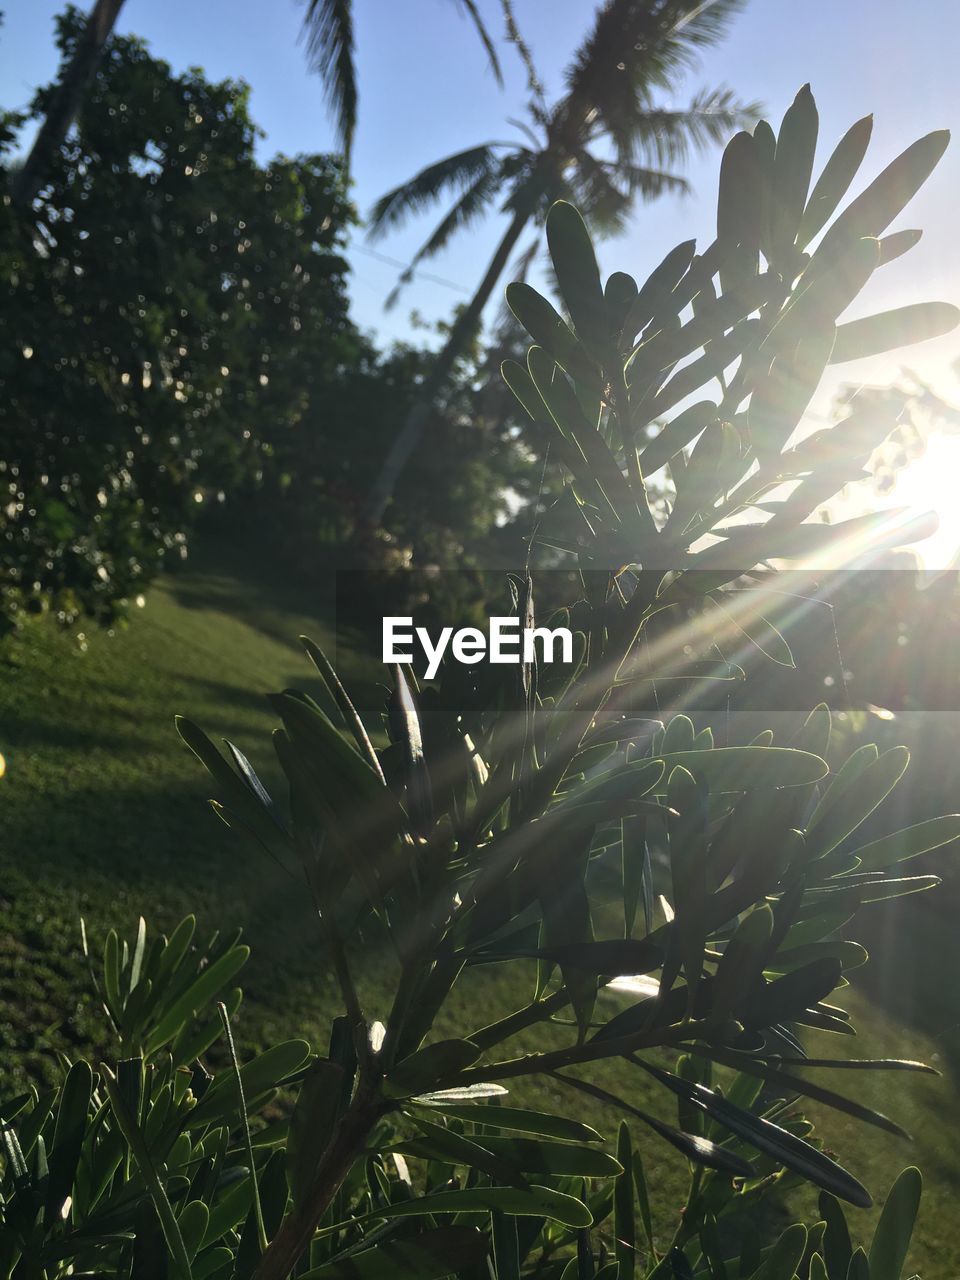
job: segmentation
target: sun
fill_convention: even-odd
[[[906,508],[905,514],[910,518],[932,510],[938,517],[938,528],[931,536],[913,544],[926,569],[937,570],[947,568],[960,552],[960,436],[936,432],[929,436],[925,453],[898,474],[896,484],[890,495],[893,506]]]

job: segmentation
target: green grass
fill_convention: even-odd
[[[173,716],[186,713],[211,733],[233,739],[267,778],[275,778],[269,736],[275,722],[263,695],[292,684],[319,692],[296,638],[301,631],[331,645],[330,609],[279,589],[266,573],[225,571],[213,560],[159,584],[126,630],[113,637],[90,634],[87,652],[48,622],[35,624],[0,648],[0,744],[8,770],[0,788],[0,900],[6,925],[0,936],[0,1081],[4,1090],[52,1073],[56,1053],[106,1048],[80,951],[78,920],[82,914],[96,943],[113,924],[129,935],[143,913],[152,929],[167,929],[188,910],[196,913],[204,929],[242,926],[255,951],[244,976],[246,999],[235,1028],[244,1052],[273,1039],[302,1033],[322,1050],[336,1000],[332,976],[316,941],[316,927],[299,884],[238,843],[204,803],[209,792],[200,768],[175,734]],[[859,1056],[911,1056],[937,1061],[946,1078],[835,1073],[822,1081],[892,1114],[915,1134],[911,1146],[831,1113],[823,1126],[841,1160],[881,1198],[898,1169],[911,1162],[923,1167],[928,1183],[911,1262],[930,1280],[957,1274],[960,1253],[951,1224],[960,1184],[960,1153],[952,1136],[960,1119],[948,1042],[930,1034],[950,1021],[956,992],[932,981],[940,955],[953,955],[950,913],[911,906],[886,918],[878,939],[893,935],[898,968],[879,966],[879,996],[892,1013],[880,1009],[858,986],[846,994],[862,1034],[852,1050]],[[529,998],[511,969],[475,970],[454,992],[444,1031],[464,1034]],[[655,1191],[655,1213],[665,1235],[683,1198],[688,1174],[683,1160],[646,1131],[636,1133]],[[611,1134],[613,1115],[551,1081],[518,1088],[518,1095],[579,1115]],[[671,1107],[637,1072],[605,1063],[590,1078],[671,1119]],[[382,954],[358,955],[365,1006],[373,1018],[385,1014],[391,974]],[[352,648],[339,655],[342,672],[369,711],[377,706],[376,667]],[[837,1055],[836,1039],[822,1035],[811,1041],[814,1052]],[[812,1215],[816,1197],[802,1191],[793,1203]],[[866,1235],[872,1215],[853,1212],[857,1234]],[[910,947],[910,929],[922,931],[923,946]]]

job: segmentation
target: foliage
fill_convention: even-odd
[[[167,551],[183,551],[202,506],[255,480],[297,426],[310,397],[343,379],[342,369],[368,353],[347,317],[343,259],[337,253],[352,218],[337,161],[320,155],[258,163],[244,84],[208,82],[197,70],[177,76],[134,38],[114,37],[39,202],[22,220],[8,204],[0,213],[0,271],[8,293],[3,313],[2,414],[4,488],[2,569],[3,613],[50,607],[68,619],[83,611],[110,621],[153,576]],[[59,47],[67,58],[83,22],[73,9],[60,22]],[[5,118],[5,147],[24,117]],[[37,93],[30,115],[41,114],[51,88]]]
[[[535,499],[543,458],[523,428],[519,407],[503,386],[497,361],[474,343],[458,362],[445,395],[432,407],[429,426],[431,446],[403,476],[381,532],[384,563],[396,566],[445,566],[490,560],[491,546],[511,512]],[[353,364],[343,382],[314,390],[294,436],[277,442],[270,471],[277,479],[256,502],[290,566],[299,578],[312,580],[350,562],[347,547],[383,450],[399,430],[433,359],[430,349],[406,341],[378,354],[372,350]],[[407,595],[415,588],[397,576],[394,586]]]
[[[806,524],[794,495],[774,505],[770,520],[699,548],[700,535],[804,466],[798,491],[827,489],[850,469],[850,441],[824,451],[782,450],[833,342],[853,341],[834,321],[881,253],[874,236],[931,168],[940,140],[913,148],[834,222],[808,263],[793,242],[811,207],[795,161],[800,133],[812,156],[810,99],[803,92],[753,193],[771,220],[750,218],[741,187],[721,183],[721,239],[712,254],[683,260],[664,294],[617,277],[602,291],[586,229],[569,205],[552,211],[547,232],[572,329],[527,292],[510,300],[558,359],[538,348],[506,377],[535,418],[553,421],[585,528],[577,555],[585,596],[575,612],[582,639],[573,669],[444,667],[437,686],[418,685],[397,666],[387,711],[390,745],[379,750],[321,650],[304,642],[327,691],[328,709],[290,689],[270,700],[283,725],[273,737],[290,804],[278,805],[234,745],[223,754],[195,724],[180,720],[181,736],[211,773],[222,819],[303,877],[344,1005],[323,1055],[291,1039],[240,1065],[231,1038],[232,982],[247,954],[232,937],[191,952],[192,921],[158,940],[106,938],[99,989],[122,1055],[115,1066],[73,1063],[56,1093],[12,1099],[3,1106],[5,1273],[139,1275],[160,1257],[173,1275],[286,1277],[303,1258],[307,1276],[440,1276],[492,1265],[497,1275],[724,1276],[897,1279],[902,1273],[921,1187],[913,1169],[897,1179],[869,1250],[853,1250],[838,1201],[868,1206],[869,1190],[828,1153],[793,1104],[802,1097],[890,1133],[897,1122],[818,1082],[817,1070],[926,1071],[917,1061],[807,1057],[800,1037],[809,1026],[849,1036],[850,1018],[831,998],[866,953],[835,935],[861,906],[930,887],[937,878],[899,876],[899,863],[958,838],[957,815],[864,841],[858,831],[904,775],[907,751],[860,748],[829,775],[830,712],[818,706],[790,744],[767,735],[723,747],[680,712],[654,724],[631,715],[630,693],[670,668],[629,671],[648,620],[694,592],[717,596],[761,560],[791,558],[833,546],[851,530]],[[439,1030],[454,986],[473,965],[536,966],[533,999],[476,1027]],[[649,1178],[624,1121],[629,1117],[684,1154],[692,1166],[689,1195],[669,1249],[659,1251],[649,1222]],[[605,1103],[621,1122],[614,1147],[567,1114],[542,1114],[504,1100],[508,1085],[534,1075]],[[398,965],[393,1003],[382,1024],[366,1013],[344,941],[359,931],[388,938]],[[792,1226],[766,1247],[742,1216],[769,1192],[802,1179],[822,1189],[820,1223]],[[630,437],[698,387],[719,376],[722,398],[685,467],[667,446],[690,443],[682,410],[639,452]],[[677,1100],[676,1126],[598,1087],[583,1069],[616,1057]],[[676,479],[676,499],[661,530],[644,496],[643,467],[658,444]],[[631,1005],[610,1016],[600,993],[621,975],[648,976]],[[513,577],[513,608],[528,622],[535,614],[529,575]],[[617,898],[603,911],[594,890],[598,872],[613,865]],[[219,1033],[209,1005],[218,999],[227,1061],[216,1071],[206,1053]],[[760,144],[740,134],[725,156],[724,177]],[[296,1102],[279,1117],[261,1114],[277,1091],[296,1087]],[[886,322],[855,322],[860,346],[890,332]],[[509,1041],[534,1028],[539,1047],[516,1055]],[[776,660],[787,642],[768,628],[759,634]],[[879,521],[860,522],[880,543],[898,536]],[[705,354],[673,373],[673,365],[705,344]],[[771,266],[756,274],[759,247]]]
[[[0,209],[0,269],[11,290],[2,320],[6,353],[1,364],[4,489],[0,616],[50,609],[70,623],[82,613],[111,624],[164,564],[186,554],[199,519],[224,503],[219,522],[245,526],[254,518],[270,531],[276,552],[310,582],[351,533],[360,503],[429,363],[428,353],[409,343],[381,353],[349,321],[341,246],[353,219],[337,159],[319,156],[258,162],[245,85],[209,82],[198,71],[176,76],[134,39],[114,37],[41,200],[26,220]],[[475,412],[473,391],[484,377],[480,352],[469,348],[430,423],[434,449],[406,478],[385,530],[398,560],[451,558],[480,543],[504,515],[504,492],[527,493],[536,463],[518,437],[516,414]],[[62,55],[68,57],[82,22],[72,10],[60,23]],[[6,116],[1,144],[11,149],[23,117]],[[38,93],[31,114],[42,113],[50,88]]]

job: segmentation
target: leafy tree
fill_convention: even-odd
[[[59,78],[46,100],[40,128],[24,163],[13,176],[10,196],[21,210],[29,209],[50,174],[57,152],[64,142],[91,81],[99,68],[102,52],[112,34],[124,0],[96,0],[65,59]],[[355,126],[358,96],[353,59],[353,21],[351,0],[305,0],[307,11],[303,28],[311,61],[323,79],[337,117],[338,135],[347,165]],[[484,45],[497,78],[502,79],[496,50],[473,0],[457,0],[473,22]],[[77,11],[71,4],[67,14],[76,15]]]
[[[512,508],[523,507],[535,497],[543,462],[522,428],[517,404],[504,386],[492,354],[472,346],[457,364],[446,403],[434,406],[431,421],[432,449],[406,471],[383,530],[383,559],[396,565],[449,565],[489,561],[490,545]],[[427,348],[405,341],[380,354],[371,347],[361,354],[342,381],[313,392],[296,431],[278,441],[269,468],[277,482],[267,488],[266,507],[289,562],[299,572],[325,573],[350,563],[347,546],[384,448],[400,427],[433,357]]]
[[[634,715],[634,698],[675,678],[674,655],[643,644],[657,615],[707,597],[775,652],[788,641],[757,623],[763,593],[744,588],[757,564],[898,541],[904,529],[879,514],[833,526],[807,523],[810,498],[839,485],[866,440],[845,430],[790,448],[790,437],[828,359],[955,324],[959,313],[942,305],[836,324],[884,253],[879,236],[935,165],[946,139],[933,134],[908,149],[836,217],[811,255],[804,247],[838,209],[862,157],[864,125],[853,127],[809,192],[817,116],[803,90],[776,135],[766,124],[731,141],[722,166],[718,243],[699,256],[683,244],[641,286],[621,272],[602,285],[585,225],[569,203],[552,208],[546,230],[568,321],[530,288],[511,289],[511,303],[537,344],[504,375],[532,419],[552,429],[584,527],[574,553],[583,595],[569,610],[579,638],[572,662],[443,666],[437,680],[418,683],[397,665],[385,717],[390,742],[379,750],[321,650],[304,642],[327,691],[326,708],[292,689],[271,698],[281,724],[273,739],[289,802],[275,801],[235,746],[222,751],[192,722],[180,720],[181,736],[212,776],[218,814],[241,836],[302,875],[325,962],[336,976],[344,1007],[321,1054],[295,1038],[240,1063],[230,1030],[246,948],[227,936],[191,952],[192,918],[164,939],[106,937],[99,986],[120,1059],[97,1070],[75,1061],[56,1092],[4,1100],[0,1275],[141,1274],[164,1259],[170,1275],[265,1280],[494,1275],[634,1279],[901,1280],[922,1186],[914,1168],[896,1179],[868,1249],[854,1246],[841,1202],[869,1207],[869,1189],[832,1156],[794,1103],[801,1098],[893,1134],[898,1122],[819,1082],[819,1070],[927,1072],[918,1061],[808,1057],[802,1038],[809,1026],[849,1037],[851,1018],[835,1001],[866,952],[837,932],[864,906],[934,886],[936,876],[900,876],[899,864],[960,838],[960,814],[866,837],[863,827],[905,774],[908,752],[861,747],[830,771],[831,713],[819,705],[785,742],[770,733],[724,745],[671,706],[657,723]],[[498,963],[530,976],[529,1002],[454,1014],[450,995],[469,969]],[[767,1240],[746,1215],[767,1193],[803,1182],[820,1188],[820,1219]],[[650,1210],[657,1169],[634,1129],[682,1153],[691,1168],[687,1203],[666,1232]],[[505,1096],[529,1077],[601,1103],[616,1121],[607,1138],[566,1113],[536,1111]],[[347,942],[357,936],[387,942],[395,995],[382,1023],[366,1005]],[[595,1082],[588,1069],[611,1060],[676,1104],[676,1124]],[[645,499],[645,479],[659,461],[676,476],[676,496],[663,525]],[[527,626],[536,619],[534,581],[514,575],[509,606]],[[614,1012],[606,988],[632,976],[634,997]],[[280,1116],[263,1108],[287,1091],[297,1099]],[[728,525],[729,516],[748,510],[769,520]],[[769,497],[787,479],[801,481],[785,500]],[[679,405],[713,382],[717,398]],[[223,1069],[207,1055],[221,1034]]]
[[[0,362],[3,483],[2,583],[5,613],[49,606],[70,619],[82,610],[108,621],[150,580],[168,551],[182,551],[203,507],[259,477],[301,421],[306,406],[370,352],[349,320],[341,245],[353,217],[337,160],[322,155],[257,162],[246,86],[233,82],[210,83],[198,72],[175,74],[134,38],[113,38],[72,134],[58,154],[49,183],[28,220],[7,205],[0,213],[0,269],[6,289]],[[61,20],[59,40],[66,59],[81,34],[82,21],[75,12]],[[5,116],[6,154],[23,117]],[[42,113],[52,89],[38,92],[32,112]]]
[[[411,267],[443,249],[453,237],[499,204],[511,217],[472,299],[458,314],[415,403],[390,448],[366,503],[365,524],[376,525],[381,519],[401,473],[429,421],[431,403],[444,391],[456,360],[472,336],[518,242],[532,223],[540,227],[552,202],[560,198],[573,201],[600,230],[618,229],[638,197],[645,199],[687,189],[679,168],[691,148],[726,140],[732,130],[756,114],[756,107],[742,104],[728,89],[701,90],[685,110],[666,109],[657,101],[701,50],[721,40],[743,0],[722,0],[706,5],[688,0],[609,0],[597,10],[594,24],[567,68],[565,92],[550,106],[545,100],[530,62],[531,97],[521,143],[484,142],[436,162],[379,200],[370,216],[373,232],[381,234],[453,193],[457,199],[412,261]]]

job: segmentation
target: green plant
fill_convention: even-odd
[[[124,0],[96,0],[62,69],[55,91],[50,94],[33,145],[11,184],[11,199],[23,209],[32,205],[54,166],[56,157],[83,102],[84,95],[97,70],[102,49],[109,40]],[[350,0],[306,0],[304,32],[311,64],[323,80],[328,100],[336,115],[338,139],[347,167],[356,120],[358,93],[353,58],[353,15]],[[461,6],[472,21],[487,52],[493,70],[499,82],[503,82],[496,50],[473,0],[460,0]]]
[[[70,622],[83,613],[111,623],[148,584],[166,559],[184,556],[200,515],[222,499],[249,490],[299,434],[307,406],[319,414],[344,384],[343,367],[372,364],[370,348],[349,322],[341,245],[352,217],[338,160],[325,156],[280,157],[258,164],[245,84],[209,81],[196,69],[177,75],[133,36],[113,36],[70,138],[58,151],[41,200],[24,213],[8,200],[0,208],[0,272],[5,294],[0,365],[0,469],[4,494],[0,510],[0,619],[49,608]],[[26,114],[2,113],[0,142],[4,182],[14,174],[11,152],[25,121],[43,111],[56,86],[44,86]],[[74,8],[58,21],[59,46],[65,60],[82,39],[83,20]]]
[[[936,876],[899,876],[899,863],[960,837],[960,816],[941,817],[865,841],[857,834],[906,771],[907,751],[861,746],[829,774],[830,711],[818,706],[787,743],[769,734],[723,747],[681,711],[652,726],[631,711],[653,681],[676,674],[669,655],[647,654],[642,641],[653,618],[708,598],[777,661],[788,661],[788,641],[756,612],[742,581],[759,562],[810,556],[830,548],[897,541],[903,527],[874,516],[827,527],[804,520],[849,474],[877,428],[865,423],[783,449],[831,352],[847,353],[955,324],[956,311],[933,304],[837,327],[837,317],[890,247],[875,239],[932,168],[945,140],[937,134],[913,146],[837,218],[809,259],[801,247],[839,205],[863,149],[863,126],[853,128],[807,199],[815,133],[813,100],[803,90],[775,140],[767,125],[733,140],[722,166],[719,244],[698,259],[682,245],[642,288],[618,275],[602,290],[586,228],[570,205],[555,206],[546,231],[572,328],[530,289],[512,290],[510,302],[541,346],[504,374],[535,421],[553,430],[582,528],[574,548],[585,595],[569,612],[581,638],[573,665],[476,668],[447,663],[433,686],[396,671],[386,719],[391,743],[379,751],[321,650],[304,642],[329,694],[327,710],[295,690],[276,695],[276,750],[290,804],[277,804],[235,746],[224,756],[195,724],[181,720],[180,733],[214,778],[217,811],[231,827],[305,878],[318,926],[318,960],[335,972],[344,1003],[323,1055],[294,1039],[240,1065],[230,1036],[231,996],[219,1011],[227,1062],[213,1070],[211,1002],[224,994],[245,955],[234,940],[211,944],[207,959],[186,951],[187,924],[166,940],[106,941],[101,992],[124,1056],[115,1066],[71,1065],[61,1089],[4,1103],[3,1275],[140,1274],[158,1257],[179,1277],[288,1277],[496,1275],[791,1280],[802,1267],[819,1280],[899,1280],[920,1189],[913,1171],[897,1180],[869,1253],[852,1250],[836,1201],[868,1206],[869,1190],[828,1152],[794,1104],[800,1097],[895,1134],[897,1122],[818,1082],[821,1068],[928,1072],[918,1061],[807,1057],[801,1037],[806,1026],[849,1036],[850,1018],[832,999],[866,952],[837,934],[863,905],[932,887]],[[656,1175],[629,1126],[653,1132],[690,1161],[690,1193],[670,1239],[650,1219],[648,1181]],[[530,966],[532,997],[522,1008],[486,1009],[450,1025],[449,998],[474,965]],[[615,1146],[567,1115],[536,1113],[504,1096],[530,1075],[605,1104],[618,1124]],[[743,1220],[763,1197],[803,1180],[821,1188],[823,1223],[793,1226],[767,1246]],[[396,977],[390,1009],[368,1010],[349,952],[356,935],[384,941]],[[597,1085],[589,1066],[610,1058],[662,1087],[677,1124]],[[676,494],[668,512],[647,504],[644,478],[668,463]],[[615,1012],[605,989],[620,975],[646,976],[650,988]],[[715,378],[721,395],[678,412],[640,449],[647,427]],[[525,622],[534,617],[534,583],[527,573],[512,578],[512,607]],[[756,508],[768,523],[727,527],[721,522]],[[785,478],[800,482],[784,501],[774,497]],[[277,1089],[289,1106],[265,1114]]]
[[[0,626],[49,609],[69,625],[85,614],[109,625],[120,619],[161,569],[188,557],[198,523],[238,521],[280,530],[273,549],[301,580],[350,536],[362,498],[429,365],[429,352],[402,344],[382,353],[350,322],[342,244],[353,217],[338,158],[325,156],[278,157],[258,164],[246,85],[211,81],[195,70],[177,74],[133,36],[112,36],[67,144],[60,146],[36,206],[0,205],[0,277],[8,295],[0,321],[0,478]],[[454,371],[446,403],[431,422],[434,450],[423,466],[407,474],[385,530],[404,553],[432,562],[449,542],[471,545],[503,514],[505,491],[536,489],[537,463],[518,442],[515,420],[476,411],[477,351],[468,349]],[[27,121],[45,110],[57,87],[39,89],[29,113],[0,114],[0,178],[15,179],[13,151]],[[59,21],[59,47],[66,63],[83,41],[84,21],[70,9]],[[450,501],[437,502],[439,473]]]

